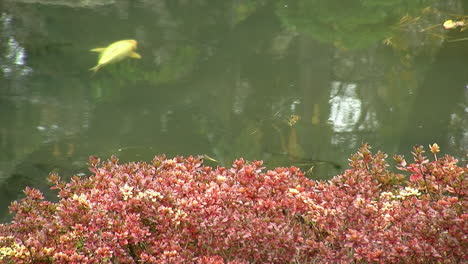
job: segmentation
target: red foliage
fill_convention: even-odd
[[[466,177],[467,167],[459,167],[453,157],[448,156],[429,162],[420,147],[414,149],[415,162],[407,166],[402,156],[395,156],[400,169],[416,174],[408,183],[403,175],[390,172],[385,161],[386,155],[379,152],[373,155],[365,144],[350,160],[351,168],[327,182],[308,180],[298,168],[278,168],[264,172],[261,160],[248,163],[241,159],[235,161],[232,168],[219,167],[215,169],[201,165],[203,160],[193,157],[167,159],[163,156],[156,157],[151,164],[142,162],[138,163],[119,164],[116,157],[102,163],[95,157],[90,158],[92,176],[83,178],[75,177],[68,183],[62,182],[57,174],[51,174],[49,179],[59,191],[59,203],[46,202],[38,190],[26,188],[26,198],[11,205],[10,210],[16,215],[11,223],[0,225],[0,259],[5,263],[261,263],[348,263],[352,262],[373,263],[455,263],[465,261],[467,249]]]

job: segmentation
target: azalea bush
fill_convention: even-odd
[[[386,155],[380,152],[373,155],[365,144],[350,160],[351,169],[323,184],[320,193],[312,192],[301,194],[304,202],[308,204],[308,213],[304,217],[314,231],[306,242],[309,253],[315,251],[315,258],[325,262],[340,263],[358,262],[369,263],[378,262],[383,263],[459,263],[466,259],[468,226],[466,220],[468,220],[466,194],[468,186],[466,176],[468,167],[457,167],[457,160],[450,156],[430,161],[424,155],[423,147],[415,147],[413,151],[414,162],[408,165],[402,156],[395,156],[399,170],[412,172],[409,183],[404,175],[393,173],[387,170]],[[435,154],[439,151],[434,144],[431,150]]]
[[[231,168],[204,166],[200,157],[176,158],[155,157],[151,163],[144,162],[120,164],[115,156],[104,162],[94,157],[90,157],[91,173],[89,177],[73,177],[70,182],[63,182],[57,174],[51,174],[49,180],[58,191],[59,201],[54,203],[45,200],[38,190],[25,188],[26,198],[9,206],[15,220],[0,226],[0,259],[2,263],[375,263],[458,263],[466,260],[468,227],[466,210],[467,168],[458,166],[457,160],[449,156],[437,158],[437,145],[430,146],[434,157],[430,162],[421,146],[413,150],[414,162],[408,165],[402,156],[395,156],[397,167],[403,174],[391,172],[386,162],[386,155],[380,152],[373,154],[365,144],[350,160],[350,168],[329,181],[316,181],[307,179],[302,171],[295,167],[266,170],[260,161],[247,162],[242,159],[236,160]]]

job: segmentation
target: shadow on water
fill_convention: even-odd
[[[88,174],[87,160],[76,160],[76,143],[69,140],[64,140],[61,142],[53,142],[42,145],[40,148],[26,156],[11,169],[12,173],[2,180],[0,187],[0,208],[6,208],[12,200],[17,200],[24,197],[22,190],[27,186],[41,190],[47,200],[53,201],[57,201],[57,192],[50,189],[51,185],[46,180],[49,174],[53,172],[59,174],[64,180],[68,181],[72,175],[83,175]],[[7,221],[10,217],[5,209],[0,212],[0,221]]]

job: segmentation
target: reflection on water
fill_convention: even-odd
[[[26,57],[26,53],[24,48],[15,40],[13,31],[11,23],[13,18],[5,13],[2,13],[0,17],[0,31],[2,36],[5,40],[0,43],[4,52],[0,58],[0,66],[5,78],[13,78],[15,75],[24,76],[30,73],[32,69],[26,65],[25,61]]]
[[[456,0],[391,3],[363,7],[361,1],[349,1],[349,8],[344,14],[341,0],[320,1],[312,0],[296,5],[287,1],[217,1],[113,0],[89,1],[9,0],[1,2],[0,33],[0,176],[0,216],[4,216],[9,202],[21,196],[21,190],[28,185],[42,189],[51,200],[55,195],[49,191],[45,179],[50,171],[58,172],[63,178],[87,173],[87,159],[91,154],[106,158],[115,153],[122,161],[151,159],[155,155],[208,155],[210,164],[228,166],[237,157],[265,160],[266,167],[299,165],[312,178],[326,178],[338,173],[346,166],[347,158],[363,141],[389,153],[408,153],[412,145],[438,142],[442,149],[463,158],[468,144],[467,101],[468,41],[446,42],[446,38],[457,39],[465,38],[468,32],[446,31],[440,25],[445,19],[444,14],[463,13],[462,3]],[[137,39],[142,60],[124,60],[105,67],[94,76],[87,70],[96,63],[96,55],[89,50],[122,39]]]
[[[361,102],[357,96],[356,90],[357,86],[354,84],[347,84],[333,83],[331,88],[330,108],[331,106],[329,121],[333,127],[333,131],[337,133],[346,132],[351,132],[356,130],[356,125],[358,122],[361,115]]]

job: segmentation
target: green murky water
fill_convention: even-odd
[[[440,1],[362,1],[274,0],[243,1],[183,0],[7,0],[0,2],[0,216],[4,217],[9,203],[20,196],[23,188],[29,184],[47,192],[46,176],[53,170],[65,177],[87,174],[87,156],[96,155],[105,158],[115,154],[123,161],[148,160],[162,152],[169,156],[206,154],[219,162],[208,161],[209,165],[229,165],[234,158],[263,159],[267,167],[296,165],[308,171],[311,178],[328,178],[346,168],[347,159],[364,141],[390,154],[399,153],[408,154],[412,145],[438,142],[443,151],[464,159],[468,143],[468,39],[468,31],[444,30],[441,25],[444,20],[465,14],[467,6],[458,0]],[[141,60],[128,59],[105,67],[94,76],[87,70],[96,64],[98,56],[89,49],[105,46],[115,41],[129,38],[138,40]]]

